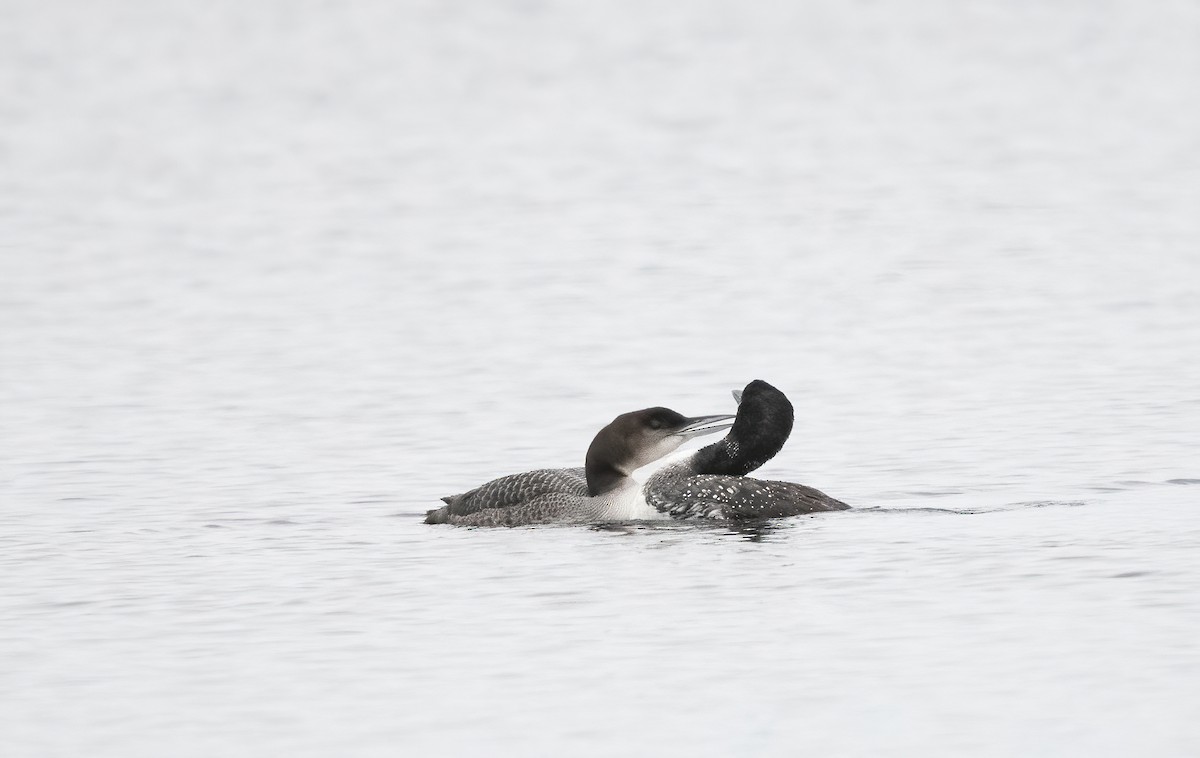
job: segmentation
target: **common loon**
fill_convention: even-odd
[[[600,522],[635,518],[641,490],[631,475],[634,471],[672,452],[688,439],[731,427],[735,416],[717,415],[688,418],[668,408],[656,407],[619,415],[598,433],[588,449],[581,479],[577,469],[545,469],[502,477],[461,495],[444,498],[448,505],[427,512],[426,523],[447,523],[463,525],[506,526],[556,522]]]
[[[794,421],[794,408],[783,392],[761,380],[753,380],[741,393],[733,392],[739,404],[736,420],[726,437],[657,472],[644,484],[642,494],[649,505],[676,518],[743,519],[770,518],[822,511],[843,510],[851,507],[813,488],[790,482],[757,479],[744,476],[775,456],[789,437]]]

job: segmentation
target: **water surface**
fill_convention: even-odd
[[[1200,13],[1192,3],[809,3],[794,7],[722,3],[76,3],[11,1],[0,8],[0,710],[5,755],[615,755],[976,754],[1179,755],[1200,751],[1200,515],[1200,214]],[[658,404],[691,414],[732,412],[729,391],[759,377],[781,387],[797,406],[796,434],[762,475],[808,482],[857,508],[743,529],[673,524],[484,530],[424,526],[419,516],[440,497],[502,474],[546,465],[578,465],[594,432],[619,412]]]

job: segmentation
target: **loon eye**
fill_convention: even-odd
[[[660,429],[663,425],[662,421],[657,418],[651,418],[648,422],[649,427],[653,429]]]

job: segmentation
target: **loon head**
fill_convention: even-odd
[[[636,470],[672,452],[689,439],[729,428],[736,416],[720,415],[687,417],[668,408],[654,407],[620,415],[597,434],[587,452],[585,467],[590,495],[596,496],[615,489]]]
[[[790,435],[794,420],[793,406],[784,393],[763,380],[753,380],[741,391],[736,390],[732,393],[739,404],[736,420],[726,437],[698,452],[694,457],[694,466],[702,473],[742,476],[758,468],[777,454]]]

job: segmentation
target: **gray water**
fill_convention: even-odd
[[[0,2],[0,742],[5,756],[656,755],[1196,755],[1200,749],[1200,7],[1191,2],[913,3],[174,2]],[[617,413],[660,403],[689,414],[733,412],[729,391],[757,377],[781,387],[797,405],[796,433],[761,475],[810,483],[857,508],[744,529],[686,524],[474,530],[421,524],[439,497],[516,470],[579,463],[594,432]]]

